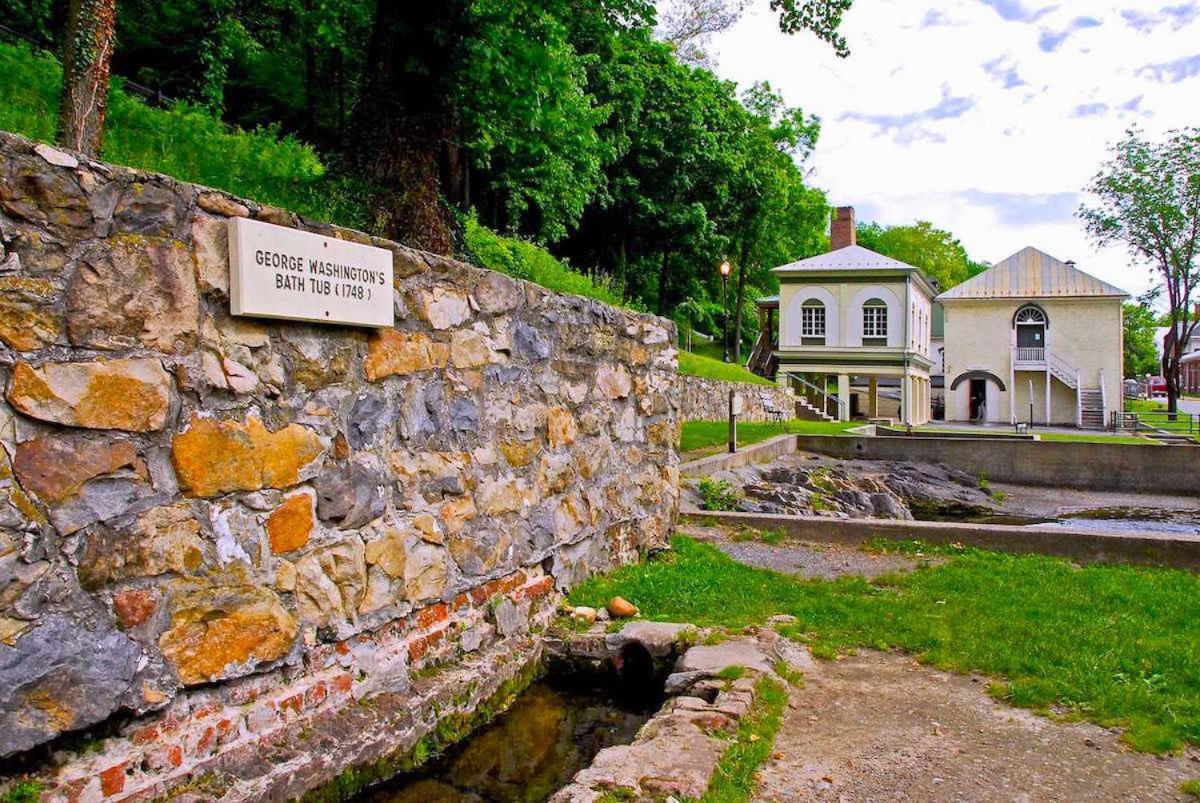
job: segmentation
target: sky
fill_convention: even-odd
[[[852,55],[842,60],[810,34],[781,35],[766,0],[754,0],[739,24],[711,40],[718,73],[744,87],[767,80],[792,104],[820,117],[823,126],[818,147],[806,166],[833,206],[854,205],[858,219],[889,225],[924,219],[957,235],[973,258],[994,264],[1029,244],[1137,295],[1149,288],[1150,274],[1121,247],[1093,248],[1074,213],[1086,198],[1082,190],[1106,158],[1107,147],[1135,124],[1155,138],[1169,129],[1200,124],[1200,0],[942,0],[857,0],[842,22]]]

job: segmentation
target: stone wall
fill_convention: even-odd
[[[771,420],[764,407],[768,403],[787,411],[787,418],[795,417],[795,399],[790,389],[776,386],[729,382],[681,374],[678,380],[678,391],[680,403],[680,420],[685,421],[712,420],[726,420],[728,416],[728,394],[731,389],[737,391],[743,397],[743,411],[738,420],[746,422],[759,422]]]
[[[0,759],[42,781],[50,799],[93,800],[160,796],[175,788],[236,799],[297,796],[357,764],[413,744],[432,726],[410,674],[430,661],[493,654],[491,666],[531,656],[530,622],[546,616],[559,592],[587,575],[664,544],[678,506],[676,360],[671,323],[536,286],[167,178],[102,164],[0,133],[0,535]],[[228,216],[244,216],[383,247],[394,253],[396,326],[379,331],[230,317],[226,231]],[[313,736],[337,721],[337,744]],[[481,696],[488,683],[475,683],[455,701]],[[385,694],[391,701],[348,715]]]

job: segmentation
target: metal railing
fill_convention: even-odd
[[[830,394],[820,387],[804,378],[801,374],[786,371],[785,376],[797,382],[806,390],[821,400],[818,404],[811,398],[809,398],[809,394],[802,391],[801,395],[809,399],[815,406],[819,404],[822,411],[836,420],[848,420],[849,416],[841,414],[846,403],[835,395]],[[830,404],[832,404],[834,412],[830,413]]]
[[[1015,347],[1015,360],[1018,362],[1045,362],[1046,356],[1046,350],[1042,347]]]
[[[1194,437],[1200,434],[1200,414],[1186,413],[1182,412],[1170,413],[1166,411],[1136,412],[1112,411],[1111,416],[1112,428],[1118,431],[1141,432],[1156,434]]]

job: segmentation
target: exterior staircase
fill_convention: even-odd
[[[818,420],[832,422],[836,420],[818,405],[814,405],[809,399],[802,395],[796,395],[796,416],[801,419],[808,420]]]
[[[1080,427],[1086,429],[1106,429],[1103,394],[1101,388],[1083,388],[1079,389],[1080,397]]]

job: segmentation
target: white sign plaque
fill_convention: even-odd
[[[740,415],[743,413],[744,405],[744,399],[740,393],[735,393],[733,397],[732,409],[733,415]]]
[[[229,218],[230,283],[231,313],[235,315],[381,327],[394,325],[393,288],[393,256],[388,250],[244,218]]]

